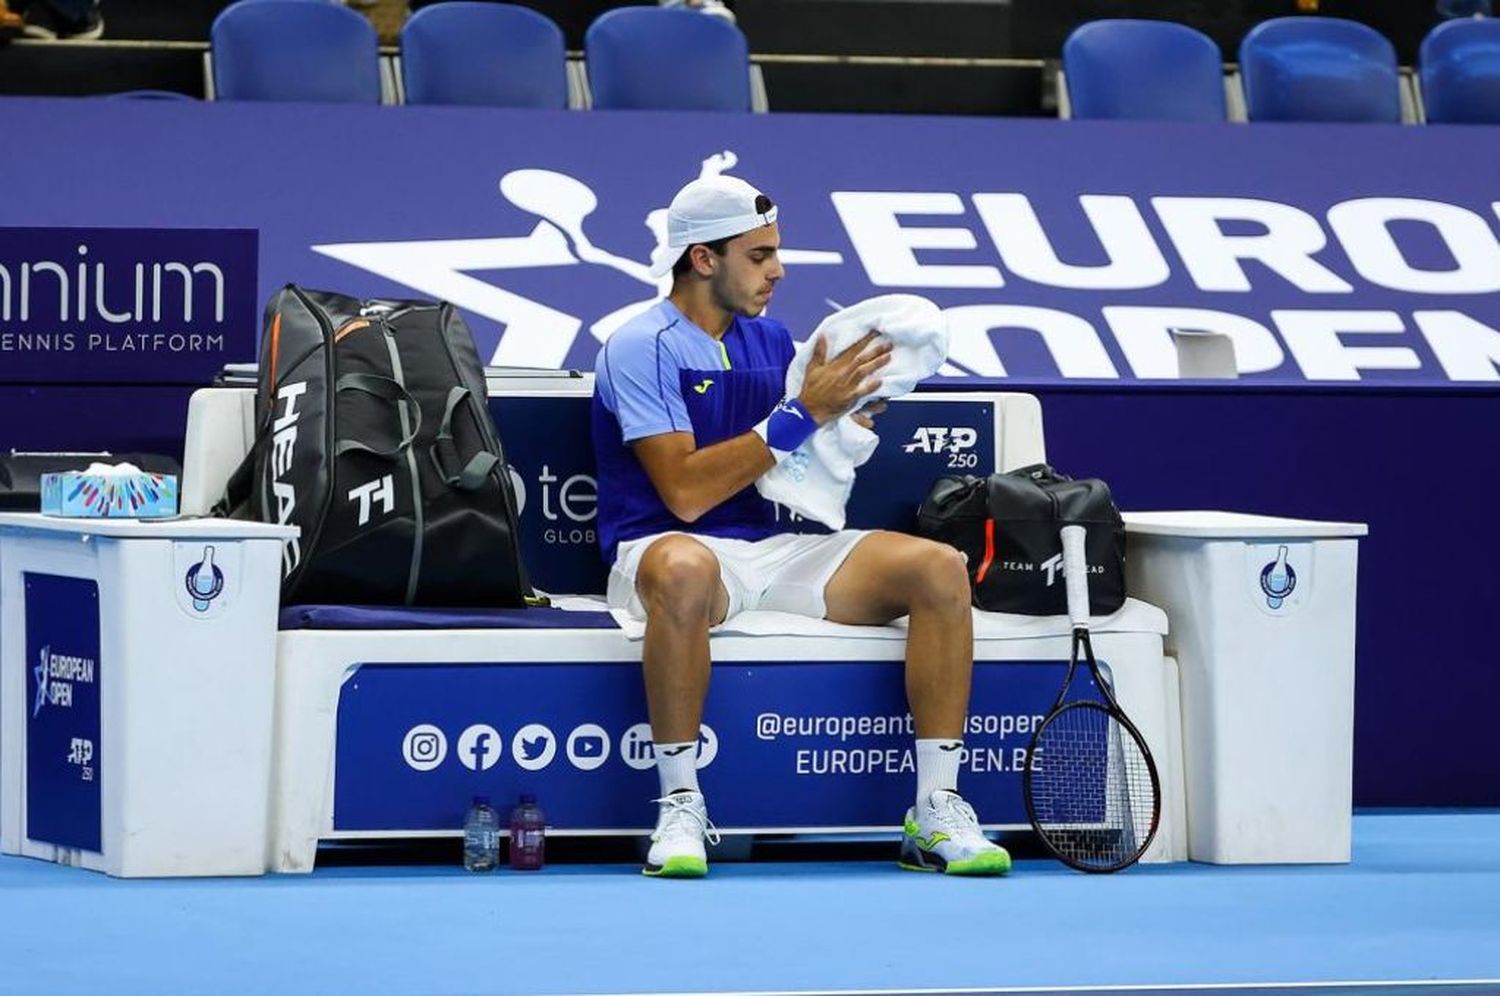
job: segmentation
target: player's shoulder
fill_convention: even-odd
[[[680,322],[680,317],[665,307],[662,301],[629,319],[615,330],[610,337],[610,342],[630,346],[645,344],[654,345],[661,336],[671,333]]]
[[[665,340],[670,340],[680,321],[679,317],[670,313],[659,303],[624,322],[609,337],[600,353],[601,358],[606,357],[612,362],[624,360],[644,352],[654,355]]]

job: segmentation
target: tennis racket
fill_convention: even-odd
[[[1064,579],[1072,631],[1070,662],[1059,696],[1031,741],[1023,781],[1024,799],[1031,825],[1045,846],[1062,862],[1084,872],[1114,872],[1133,865],[1145,852],[1157,832],[1160,814],[1160,783],[1154,760],[1141,734],[1120,709],[1112,688],[1100,670],[1091,647],[1084,526],[1070,525],[1062,529]],[[1083,653],[1095,697],[1067,701]]]

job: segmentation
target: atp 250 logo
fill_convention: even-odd
[[[964,426],[952,427],[928,426],[916,428],[911,440],[902,447],[907,454],[918,453],[947,456],[947,468],[970,469],[978,466],[978,455],[975,449],[979,434],[975,428]]]

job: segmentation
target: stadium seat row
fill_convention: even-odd
[[[584,63],[569,64],[561,29],[547,17],[518,5],[460,0],[427,6],[409,18],[401,34],[398,67],[383,88],[378,39],[368,19],[340,4],[305,0],[239,0],[218,17],[211,32],[212,88],[217,99],[469,105],[508,107],[745,111],[765,108],[744,35],[727,21],[680,8],[625,7],[602,14],[585,33]],[[1164,21],[1120,19],[1094,21],[1077,28],[1064,44],[1062,63],[1066,114],[1072,118],[1211,121],[1234,119],[1229,98],[1243,99],[1245,117],[1253,121],[1401,122],[1403,118],[1441,123],[1500,122],[1500,20],[1452,20],[1432,30],[1421,47],[1417,86],[1404,116],[1401,74],[1391,42],[1370,27],[1347,19],[1290,16],[1266,21],[1247,33],[1239,49],[1240,90],[1232,76],[1228,90],[1218,48],[1207,36],[1185,25]]]
[[[1263,22],[1247,33],[1238,50],[1245,114],[1250,121],[1400,122],[1402,118],[1400,71],[1392,44],[1374,29],[1355,21],[1323,17],[1286,17]],[[1162,21],[1121,19],[1096,21],[1078,27],[1065,42],[1063,54],[1064,89],[1072,118],[1223,121],[1228,117],[1224,71],[1217,46],[1205,35],[1185,25]],[[1500,123],[1500,21],[1488,19],[1451,20],[1433,29],[1422,43],[1416,75],[1418,118],[1433,123]]]
[[[461,0],[423,7],[408,20],[400,37],[399,102],[560,109],[570,106],[568,70],[563,33],[552,20],[527,8],[508,4]],[[379,103],[383,99],[378,38],[367,18],[339,4],[299,0],[241,0],[221,12],[211,31],[212,82],[215,99]],[[753,100],[748,44],[740,30],[725,20],[681,8],[633,7],[604,12],[590,27],[585,38],[586,76],[574,86],[589,96],[572,104],[609,109],[752,110]]]

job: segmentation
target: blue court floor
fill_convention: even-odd
[[[1020,861],[1006,880],[957,880],[903,872],[885,861],[717,864],[706,882],[644,880],[633,865],[554,865],[538,874],[499,872],[479,877],[450,867],[333,867],[306,876],[251,879],[124,881],[26,859],[0,857],[0,992],[21,994],[312,993],[703,993],[1084,990],[1181,992],[1183,987],[1236,985],[1224,991],[1345,992],[1439,992],[1465,980],[1500,979],[1500,813],[1366,814],[1356,817],[1354,860],[1349,866],[1218,867],[1192,864],[1137,868],[1118,876],[1087,877],[1041,859]],[[1288,986],[1355,982],[1350,988],[1289,990]],[[1464,990],[1500,992],[1500,980]]]

